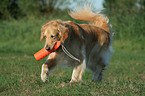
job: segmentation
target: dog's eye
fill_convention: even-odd
[[[51,34],[51,38],[54,38],[56,36],[52,35]]]
[[[46,36],[43,37],[46,39]]]

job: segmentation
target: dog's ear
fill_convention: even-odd
[[[46,28],[48,24],[48,23],[44,25],[43,25],[41,29],[41,35],[40,40],[41,42],[44,38],[44,33]]]
[[[41,34],[40,41],[42,41],[44,37],[44,32],[41,31]]]
[[[64,25],[60,24],[60,26],[58,30],[60,31],[61,38],[60,39],[60,40],[63,44],[64,42],[68,37],[69,29],[69,27],[65,27]]]

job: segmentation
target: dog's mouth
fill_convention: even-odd
[[[61,41],[56,41],[58,42],[54,42],[56,43],[52,46],[54,47],[51,47],[47,45],[44,47],[47,51],[52,51],[53,50],[54,51],[59,48],[60,44],[61,46]]]
[[[56,45],[55,44],[54,42],[51,46],[47,44],[45,44],[45,48],[44,46],[45,50],[50,51],[48,50],[54,49],[52,48]]]
[[[52,49],[53,48],[51,48],[48,46],[47,46],[44,48],[48,51]]]

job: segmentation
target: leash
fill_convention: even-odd
[[[81,61],[69,53],[63,44],[61,42],[62,49],[64,53],[74,60],[78,61],[79,62]]]

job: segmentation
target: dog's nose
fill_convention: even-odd
[[[45,46],[45,48],[48,52],[50,49],[50,48],[47,44],[47,46]]]

